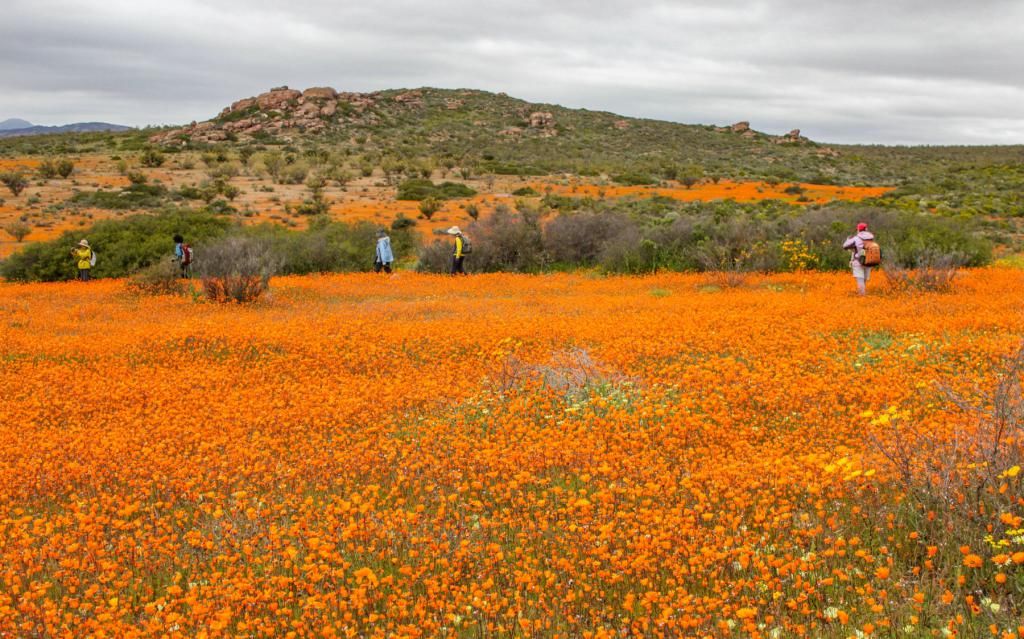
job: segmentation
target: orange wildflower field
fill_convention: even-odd
[[[402,273],[389,278],[367,274],[274,279],[269,297],[250,306],[212,304],[191,296],[141,297],[127,293],[124,281],[0,286],[0,637],[705,637],[1024,636],[1019,620],[1024,592],[1024,477],[1018,466],[987,468],[994,482],[963,521],[981,532],[945,526],[944,509],[978,497],[952,486],[953,502],[916,512],[908,479],[885,453],[915,435],[939,445],[980,427],[976,416],[950,400],[994,387],[1024,332],[1022,272],[1007,268],[962,273],[953,294],[894,294],[875,281],[868,299],[855,298],[849,274],[794,274],[750,278],[742,287],[718,289],[706,276],[671,274],[642,277],[483,275],[458,279]],[[978,464],[956,468],[968,478]]]

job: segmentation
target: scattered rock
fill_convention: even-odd
[[[630,128],[630,123],[625,120],[618,120],[613,123],[613,127],[618,130],[624,130]]]
[[[414,90],[410,91],[404,92],[394,97],[394,101],[410,107],[419,107],[423,106],[422,96],[422,92],[418,90]]]
[[[549,112],[534,112],[529,115],[529,127],[540,131],[542,137],[548,137],[557,135],[556,123],[553,114]]]
[[[445,100],[446,108],[449,110],[456,110],[460,108],[464,105],[464,100],[458,99],[452,99],[450,98]]]
[[[505,129],[498,131],[498,136],[513,137],[517,137],[521,135],[523,131],[523,129],[519,127],[510,127]]]

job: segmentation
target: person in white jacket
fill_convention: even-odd
[[[859,258],[864,255],[865,250],[864,241],[872,241],[875,239],[874,235],[869,231],[866,223],[862,222],[857,225],[857,233],[847,238],[843,245],[843,248],[851,251],[851,259],[850,264],[852,272],[857,284],[858,295],[866,295],[866,285],[870,277],[871,267],[863,265]]]
[[[378,273],[382,270],[389,275],[392,271],[391,267],[394,260],[390,239],[385,230],[379,230],[377,236],[374,270]]]

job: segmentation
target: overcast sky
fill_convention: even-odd
[[[0,120],[17,116],[41,125],[101,120],[129,125],[174,124],[210,118],[229,103],[281,84],[300,89],[325,84],[347,92],[425,86],[493,90],[529,100],[688,123],[725,124],[748,119],[756,129],[779,134],[798,127],[812,139],[831,142],[998,144],[1024,143],[1024,0],[762,0],[754,3],[729,0],[522,0],[494,2],[483,0],[305,0],[298,2],[254,0],[4,0],[0,5]]]

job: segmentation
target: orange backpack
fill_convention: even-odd
[[[873,240],[865,240],[863,252],[858,259],[863,266],[878,266],[881,261],[881,248],[879,244]]]

